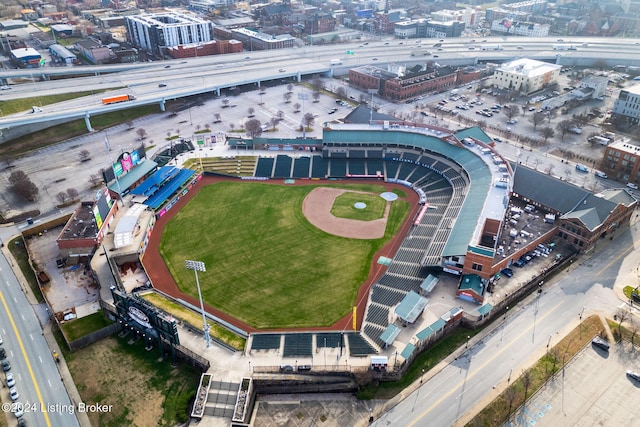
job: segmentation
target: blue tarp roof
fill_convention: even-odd
[[[164,204],[165,201],[179,188],[195,174],[195,171],[187,169],[181,169],[179,173],[169,182],[163,186],[152,196],[144,203],[151,208],[155,210]]]
[[[415,345],[408,343],[405,347],[401,353],[401,355],[405,360],[409,359],[415,350]]]
[[[410,291],[403,299],[397,307],[396,306],[395,312],[400,318],[409,323],[414,323],[420,315],[428,303],[428,299],[421,296],[414,291]]]
[[[383,332],[380,336],[380,338],[386,345],[392,344],[395,339],[399,334],[402,330],[397,326],[393,324],[390,324]]]
[[[160,168],[152,175],[131,191],[129,194],[150,196],[160,189],[165,181],[168,181],[177,175],[180,171],[180,169],[174,166],[165,166]]]

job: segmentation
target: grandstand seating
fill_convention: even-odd
[[[281,334],[253,334],[252,337],[251,350],[277,350],[280,348],[281,340]]]
[[[350,158],[363,159],[366,157],[366,150],[362,150],[350,149],[348,153],[348,157]]]
[[[316,333],[316,348],[325,348],[325,344],[327,348],[339,348],[341,343],[341,335],[343,334],[337,333]]]
[[[372,175],[376,174],[377,172],[384,173],[384,164],[382,160],[373,159],[369,159],[366,161],[367,169],[367,174]]]
[[[330,161],[330,168],[329,172],[330,176],[335,177],[344,177],[346,174],[346,160],[344,159],[336,159],[332,158]]]
[[[292,161],[292,157],[285,155],[278,155],[276,158],[275,168],[273,174],[273,178],[291,178]]]
[[[396,162],[395,162],[386,161],[386,174],[387,178],[391,178],[395,179],[400,165],[400,163]]]
[[[404,298],[405,294],[403,293],[378,284],[373,287],[371,294],[371,301],[388,307],[392,307],[398,303]]]
[[[386,327],[389,323],[389,307],[385,307],[380,305],[374,304],[369,304],[365,318],[366,321],[372,323]]]
[[[271,177],[273,172],[274,159],[269,157],[265,158],[259,158],[256,166],[255,175],[257,177]]]
[[[328,161],[321,156],[312,156],[312,163],[311,178],[325,178],[328,173]]]
[[[283,356],[286,357],[298,356],[303,357],[312,355],[312,333],[293,333],[284,335],[284,341]]]
[[[347,338],[349,353],[352,356],[364,356],[377,353],[377,350],[364,338],[359,333],[355,333],[347,333]],[[379,339],[379,333],[378,335],[378,341]],[[381,329],[380,333],[383,331]]]
[[[401,163],[398,174],[397,175],[397,179],[404,180],[402,181],[407,181],[409,176],[410,176],[414,169],[419,167],[411,163]]]
[[[386,327],[385,328],[373,325],[369,323],[365,323],[363,329],[363,333],[367,338],[371,340],[380,348],[384,348],[384,342],[380,338],[380,336]]]
[[[350,174],[361,175],[365,174],[366,164],[366,162],[364,162],[360,159],[355,159],[357,160],[349,160],[348,167],[348,173]]]
[[[367,157],[371,159],[373,158],[380,159],[383,157],[383,152],[382,150],[374,149],[368,149],[367,152]]]
[[[310,178],[310,166],[311,160],[308,156],[294,159],[293,176],[295,178]]]

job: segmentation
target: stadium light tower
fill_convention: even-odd
[[[198,276],[198,271],[206,272],[206,268],[204,262],[188,260],[185,260],[185,267],[194,271],[199,298],[202,316],[203,322],[203,328],[207,349],[210,345],[210,341],[209,328],[206,320],[203,302]]]

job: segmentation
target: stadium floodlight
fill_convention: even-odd
[[[185,267],[194,271],[199,298],[202,316],[203,322],[203,328],[207,349],[210,345],[209,327],[206,320],[203,302],[198,276],[198,271],[206,272],[206,268],[204,262],[198,261],[189,260],[185,260]]]

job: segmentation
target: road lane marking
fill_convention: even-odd
[[[41,407],[45,407],[44,403],[39,387],[32,369],[31,364],[27,355],[21,338],[16,326],[14,319],[9,310],[4,294],[0,291],[0,299],[13,329],[26,363],[29,373],[34,385]],[[43,413],[47,427],[51,427],[51,422],[47,411],[43,411]]]
[[[596,277],[600,275],[606,270],[614,263],[618,261],[620,258],[625,256],[631,251],[635,249],[635,246],[636,245],[632,244],[627,247],[628,248],[611,261],[600,270],[596,273]]]
[[[408,427],[412,427],[443,401],[451,395],[464,384],[472,378],[499,355],[505,351],[517,340],[523,337],[524,335],[529,333],[533,326],[530,326],[525,329],[500,350],[494,353],[495,354],[473,372],[468,375],[453,388],[448,392],[443,395],[434,403],[430,407],[424,411],[413,421],[406,426]],[[565,302],[560,302],[555,306],[546,314],[539,319],[541,320],[549,316],[560,306]]]

